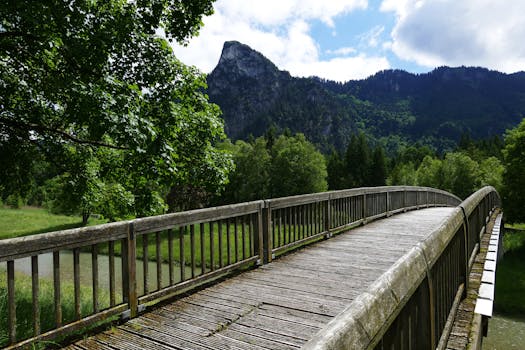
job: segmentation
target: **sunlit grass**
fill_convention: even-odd
[[[78,217],[51,214],[47,210],[40,208],[26,207],[19,209],[13,209],[0,207],[0,239],[3,239],[40,233],[74,228],[82,226],[82,219]],[[90,219],[88,225],[103,223],[103,220]]]

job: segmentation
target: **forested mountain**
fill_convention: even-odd
[[[395,148],[401,143],[418,141],[441,150],[453,147],[464,133],[476,138],[486,138],[496,135],[502,135],[506,129],[516,126],[525,115],[525,73],[506,74],[481,68],[458,68],[440,67],[427,74],[413,74],[398,70],[383,71],[363,80],[341,83],[315,78],[297,78],[279,69],[261,54],[238,42],[226,42],[218,65],[208,77],[208,92],[211,101],[218,104],[222,110],[228,136],[235,140],[264,134],[272,125],[278,131],[288,128],[292,133],[301,132],[310,140],[326,150],[332,145],[341,150],[347,145],[351,135],[360,130],[381,142],[389,149]]]

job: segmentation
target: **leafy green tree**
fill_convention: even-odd
[[[326,191],[328,186],[326,181],[327,175],[325,159],[321,153],[309,142],[308,142],[303,134],[298,134],[289,137],[283,134],[276,140],[272,150],[273,157],[271,167],[271,189],[273,197],[277,197],[309,193]]]
[[[442,188],[455,194],[459,197],[464,199],[481,187],[479,167],[477,162],[473,160],[467,155],[460,152],[455,152],[453,153],[448,153],[442,163],[443,170],[442,171],[442,186],[437,188]]]
[[[333,149],[327,159],[327,176],[328,188],[331,190],[337,190],[344,189],[346,185],[346,176],[344,159],[337,150]]]
[[[431,156],[427,155],[423,159],[421,163],[416,172],[417,185],[444,189],[443,178],[443,170],[442,161]]]
[[[494,157],[490,157],[483,160],[479,163],[480,186],[485,186],[489,185],[494,187],[499,193],[503,193],[503,174],[505,169],[502,163],[498,158]]]
[[[363,133],[356,135],[352,135],[345,154],[345,163],[347,176],[346,187],[349,188],[364,186],[369,184],[371,161],[371,151],[365,136]]]
[[[230,175],[228,184],[223,197],[224,201],[230,203],[235,203],[269,198],[270,194],[270,175],[271,157],[267,148],[267,142],[264,137],[259,137],[252,143],[247,143],[243,141],[237,141],[234,145],[230,145],[235,165],[235,169]]]
[[[407,163],[402,163],[397,165],[391,172],[387,180],[387,185],[400,185],[413,186],[417,185],[417,175],[415,166],[411,161]]]
[[[525,222],[524,197],[525,199],[525,118],[517,127],[508,131],[505,136],[505,147],[503,151],[504,159],[504,164],[505,170],[503,174],[503,201],[507,222]]]
[[[375,186],[384,186],[386,183],[387,174],[386,159],[385,152],[381,146],[376,146],[373,152],[370,167],[368,181],[368,185]]]
[[[34,159],[42,158],[60,167],[58,182],[69,188],[71,200],[63,205],[79,203],[74,209],[85,214],[93,210],[101,190],[111,188],[115,195],[112,200],[119,201],[126,207],[130,204],[128,192],[134,195],[133,207],[136,215],[147,215],[159,208],[160,194],[180,188],[195,187],[207,193],[219,191],[232,165],[229,155],[216,149],[213,143],[225,137],[218,107],[209,103],[204,93],[205,77],[195,69],[184,65],[176,59],[167,41],[155,34],[158,28],[162,28],[168,37],[184,44],[197,33],[202,24],[202,16],[212,14],[212,0],[80,1],[71,2],[8,0],[0,9],[0,106],[0,150],[2,165],[0,172],[0,187],[4,198],[13,192],[27,192],[34,167]],[[98,149],[111,149],[120,169],[114,169],[120,179],[99,167],[106,163],[116,164],[102,160],[108,154]],[[84,164],[77,170],[78,155],[82,155]]]

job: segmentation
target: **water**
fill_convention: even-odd
[[[513,349],[520,350],[525,350],[525,318],[513,318],[501,315],[494,315],[489,321],[488,336],[483,339],[483,343],[482,350],[511,350]]]

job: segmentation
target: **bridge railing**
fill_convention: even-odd
[[[306,345],[306,349],[444,349],[450,333],[453,320],[459,303],[465,296],[471,267],[479,248],[480,239],[485,231],[487,223],[493,210],[501,205],[498,193],[491,187],[485,187],[472,195],[460,204],[440,227],[435,228],[429,237],[413,248],[399,260],[364,293],[358,297],[346,311],[339,315]]]
[[[4,334],[0,333],[0,345],[21,348],[39,341],[51,340],[94,326],[111,318],[134,317],[149,304],[246,267],[270,262],[273,256],[371,220],[408,210],[432,206],[456,206],[461,200],[445,191],[422,187],[378,187],[355,189],[273,199],[163,215],[121,222],[10,239],[0,240],[0,289],[7,292],[2,296],[6,310],[0,310],[0,321]],[[476,223],[480,220],[475,217],[471,222]]]

